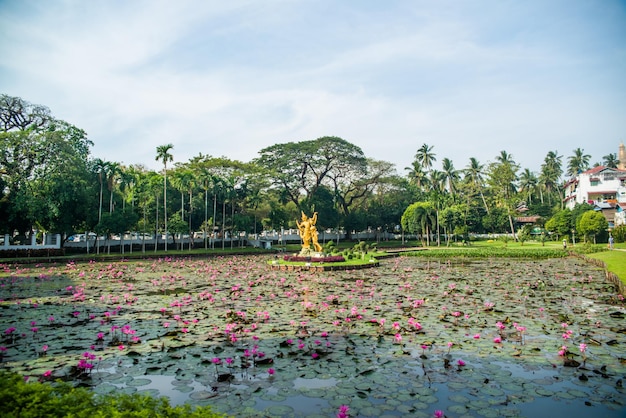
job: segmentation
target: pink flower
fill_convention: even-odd
[[[123,345],[119,345],[118,348],[120,351],[124,350],[125,348],[125,346]]]
[[[587,345],[585,343],[581,343],[579,346],[579,349],[581,353],[585,353],[586,351]]]
[[[497,336],[499,337],[495,337],[493,341],[494,343],[499,344],[503,341],[502,340],[501,337]]]
[[[338,418],[348,418],[349,416],[348,411],[349,413],[349,407],[346,405],[341,405],[339,408],[339,410],[336,416]]]
[[[395,333],[394,339],[396,343],[401,343],[402,339],[402,335],[398,333],[396,335]]]
[[[275,374],[275,370],[273,368],[269,368],[268,370],[268,374],[271,376]]]
[[[480,339],[480,334],[476,334],[472,337],[475,339]]]
[[[48,370],[43,373],[43,377],[47,377],[51,376],[51,370]]]
[[[444,412],[440,410],[436,410],[434,413],[434,418],[444,418]]]
[[[221,359],[216,357],[212,359],[212,362],[217,365],[221,363]]]
[[[315,359],[316,359],[320,356],[315,352],[312,353],[312,358]]]
[[[457,360],[458,367],[459,366],[464,366],[467,364],[461,359]]]
[[[43,353],[47,352],[48,348],[48,345],[43,345],[42,348],[42,352],[45,352]]]

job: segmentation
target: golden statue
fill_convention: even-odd
[[[314,212],[313,216],[310,219],[302,210],[302,218],[301,222],[296,221],[303,243],[301,252],[310,252],[312,243],[314,248],[316,252],[322,252],[322,247],[318,241],[318,234],[317,229],[315,225],[317,221],[317,212]]]

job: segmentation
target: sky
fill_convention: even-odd
[[[336,135],[360,147],[368,158],[392,162],[403,176],[422,143],[433,147],[439,169],[443,158],[450,158],[458,170],[466,167],[471,156],[486,165],[505,149],[521,167],[537,172],[548,151],[557,151],[565,164],[575,148],[581,148],[598,163],[605,154],[617,153],[620,142],[626,142],[626,0],[541,0],[515,1],[329,0],[132,0],[0,0],[0,92],[48,107],[53,115],[86,131],[93,144],[92,157],[158,169],[156,146],[172,143],[174,162],[183,163],[200,153],[251,162],[264,147]]]

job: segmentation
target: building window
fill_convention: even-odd
[[[593,187],[594,186],[598,186],[600,183],[599,179],[591,179],[590,181],[590,185]]]

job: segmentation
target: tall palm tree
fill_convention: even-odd
[[[538,179],[535,174],[527,168],[519,175],[520,188],[520,192],[526,195],[528,199],[528,203],[532,203],[532,197],[533,193],[536,189],[538,184]]]
[[[453,199],[456,192],[456,184],[459,179],[459,172],[455,169],[452,161],[448,158],[444,158],[442,161],[442,171],[445,178],[447,182],[448,191],[452,195]]]
[[[548,196],[548,201],[551,205],[551,197],[554,192],[558,190],[560,178],[563,172],[562,167],[562,156],[558,155],[558,151],[549,151],[546,156],[542,165],[538,181],[541,186],[539,189],[540,193],[541,203],[543,203],[543,197],[542,188],[545,189]]]
[[[98,177],[100,185],[99,202],[98,218],[98,222],[100,222],[102,217],[103,190],[104,177],[105,175],[106,162],[98,158],[94,160],[94,170],[98,173]]]
[[[119,163],[115,162],[107,162],[105,165],[105,171],[107,182],[107,186],[109,190],[110,194],[110,198],[109,213],[112,213],[114,209],[113,206],[113,200],[114,190],[119,176],[121,171],[121,167]]]
[[[157,147],[157,154],[155,160],[158,161],[162,161],[164,166],[164,203],[165,237],[166,235],[165,244],[165,251],[167,251],[167,235],[168,237],[167,228],[167,203],[166,205],[167,197],[167,162],[173,161],[173,155],[168,152],[173,148],[173,144],[169,144],[163,145]]]
[[[496,157],[496,159],[499,163],[506,164],[515,164],[515,162],[513,159],[513,155],[504,150],[503,150],[499,152],[501,153]]]
[[[617,169],[617,168],[619,164],[619,160],[616,153],[610,153],[610,154],[603,156],[603,165],[609,168],[612,168]]]
[[[577,174],[586,170],[589,168],[589,163],[591,156],[587,154],[584,154],[584,150],[580,148],[576,148],[573,152],[572,156],[568,157],[568,175],[572,176],[576,176]]]
[[[424,143],[418,150],[415,156],[415,160],[417,160],[424,169],[427,170],[431,167],[436,160],[435,155],[432,151],[434,146],[430,146]]]
[[[474,186],[478,188],[484,206],[488,215],[489,213],[489,209],[485,199],[483,191],[484,181],[482,176],[484,167],[475,157],[470,157],[470,161],[468,165],[465,169],[466,176],[468,176],[471,182]]]
[[[419,161],[415,160],[411,163],[411,167],[407,167],[404,169],[408,171],[407,176],[410,182],[414,183],[417,187],[420,193],[428,183],[427,173],[425,172],[423,167]]]

